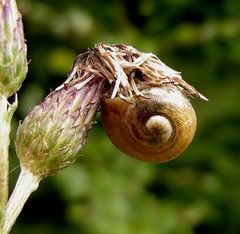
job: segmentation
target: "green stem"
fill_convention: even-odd
[[[9,166],[8,151],[10,140],[9,141],[10,126],[10,122],[8,116],[8,104],[7,99],[4,95],[0,95],[0,233],[1,233],[6,205],[8,197],[8,182]]]
[[[28,170],[23,167],[19,176],[18,180],[16,184],[13,192],[8,202],[6,210],[4,224],[3,229],[3,233],[1,234],[8,234],[10,231],[21,211],[22,210],[25,203],[31,194],[33,192],[38,188],[40,180],[39,178],[35,176]]]

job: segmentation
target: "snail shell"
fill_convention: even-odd
[[[112,142],[123,152],[131,156],[144,161],[157,163],[167,161],[176,157],[185,150],[192,140],[194,136],[196,128],[196,115],[194,110],[188,99],[175,87],[152,87],[141,92],[145,96],[134,96],[125,100],[123,100],[118,97],[111,99],[109,98],[103,99],[101,108],[103,123],[105,129]]]

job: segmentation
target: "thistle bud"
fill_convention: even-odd
[[[156,56],[150,53],[143,53],[130,46],[120,45],[109,46],[102,44],[98,44],[93,48],[78,56],[75,62],[71,73],[65,83],[49,94],[41,104],[35,107],[20,125],[18,129],[16,141],[17,152],[22,166],[32,172],[33,175],[42,178],[55,173],[73,163],[79,155],[80,150],[85,140],[86,135],[92,124],[93,119],[98,109],[102,95],[106,98],[113,98],[117,96],[123,99],[134,95],[141,96],[145,96],[139,88],[141,87],[175,85],[184,95],[203,98],[194,88],[183,81],[179,72],[173,70],[160,61]]]
[[[75,66],[70,76],[71,81],[67,82],[48,95],[42,103],[34,108],[20,125],[17,132],[16,143],[17,153],[21,162],[21,166],[29,170],[34,175],[41,179],[50,175],[52,175],[71,164],[77,159],[80,154],[80,150],[84,143],[88,130],[92,127],[93,120],[98,108],[106,79],[88,71],[80,70]],[[80,75],[81,80],[75,78]]]
[[[4,93],[7,98],[17,92],[21,85],[26,75],[27,71],[27,61],[26,56],[27,50],[26,45],[24,40],[24,36],[22,20],[21,16],[17,8],[16,2],[13,0],[4,0],[0,2],[0,91]]]

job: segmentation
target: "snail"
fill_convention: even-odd
[[[115,146],[128,155],[147,162],[161,163],[173,159],[183,152],[191,142],[194,136],[196,128],[196,115],[194,110],[187,97],[183,95],[181,91],[174,86],[164,86],[162,87],[152,87],[142,90],[142,95],[135,95],[122,99],[120,97],[110,98],[104,98],[101,105],[102,121],[107,134]]]

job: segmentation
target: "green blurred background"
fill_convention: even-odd
[[[157,54],[163,62],[175,69],[181,71],[184,79],[209,98],[208,103],[197,100],[192,101],[198,116],[198,129],[193,142],[181,157],[164,164],[150,164],[135,160],[118,151],[110,142],[102,128],[100,116],[97,116],[97,123],[89,135],[87,142],[82,151],[82,155],[76,163],[54,177],[49,178],[42,182],[39,189],[31,197],[27,203],[11,233],[16,234],[167,234],[240,234],[240,113],[239,109],[240,91],[240,0],[203,0],[199,1],[183,0],[87,0],[18,0],[23,17],[28,48],[29,73],[19,93],[19,107],[13,120],[12,139],[14,138],[18,122],[53,89],[63,82],[71,68],[75,56],[98,43],[123,43],[132,45],[140,50]],[[11,150],[11,190],[19,172],[19,165],[12,143]]]

